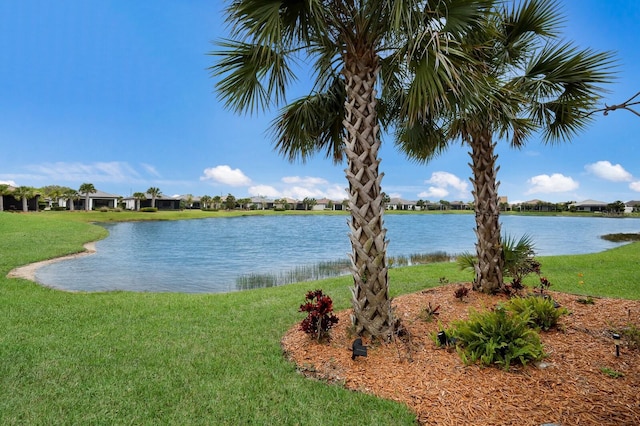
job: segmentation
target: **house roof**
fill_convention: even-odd
[[[96,190],[96,192],[88,194],[90,198],[111,198],[116,199],[120,197],[119,195],[110,194],[100,190]],[[86,193],[80,192],[79,191],[79,195],[84,196],[86,196]]]
[[[169,197],[162,195],[155,197],[156,201],[163,200],[182,200],[181,196],[169,196]],[[145,196],[147,200],[151,200],[152,198],[151,194],[145,193]],[[136,199],[136,198],[132,196],[129,196],[122,199],[127,200],[129,200]]]
[[[416,202],[414,201],[410,201],[399,198],[391,198],[389,204],[393,204],[410,205],[416,204]]]
[[[588,199],[580,202],[574,203],[573,206],[606,206],[608,203],[600,201]]]

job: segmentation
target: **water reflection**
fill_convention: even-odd
[[[101,291],[110,290],[200,292],[220,292],[235,291],[237,277],[252,275],[275,275],[324,262],[343,261],[350,250],[348,237],[347,216],[254,216],[195,220],[121,223],[105,225],[110,236],[96,244],[97,254],[53,264],[42,268],[36,272],[36,279],[45,285],[68,290]],[[576,254],[602,251],[620,245],[598,238],[606,233],[639,232],[640,219],[516,216],[502,216],[502,233],[518,236],[529,233],[536,244],[538,255]],[[393,257],[442,251],[452,254],[475,250],[474,219],[472,215],[388,215],[384,216],[390,242],[388,255]]]

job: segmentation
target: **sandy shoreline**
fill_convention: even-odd
[[[84,245],[85,251],[47,260],[37,262],[15,268],[7,274],[7,278],[20,278],[30,280],[36,282],[35,274],[38,269],[44,266],[60,261],[71,259],[82,256],[93,254],[96,252],[96,242],[89,242]]]

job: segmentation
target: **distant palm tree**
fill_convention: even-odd
[[[162,196],[160,189],[156,187],[151,187],[147,190],[147,194],[148,194],[151,196],[152,200],[152,207],[155,208],[155,202],[158,197]]]
[[[207,209],[209,208],[209,204],[211,203],[212,199],[212,197],[207,195],[205,195],[201,197],[201,208],[206,210]]]
[[[140,211],[141,201],[146,200],[147,197],[145,193],[141,192],[136,192],[132,195],[135,200],[136,204],[136,211]]]
[[[467,32],[461,47],[473,61],[465,74],[475,77],[475,87],[447,120],[438,121],[427,116],[421,123],[399,126],[398,142],[400,146],[411,158],[426,161],[445,151],[452,142],[460,139],[471,148],[473,193],[476,216],[477,258],[474,289],[489,293],[499,291],[503,285],[504,255],[500,236],[498,183],[494,137],[508,138],[512,148],[521,148],[534,133],[541,131],[545,143],[554,143],[570,139],[590,122],[588,111],[592,109],[603,91],[599,86],[611,79],[612,57],[611,53],[599,53],[588,49],[580,50],[571,44],[560,39],[558,29],[562,19],[558,12],[559,6],[555,0],[526,0],[508,5],[499,3],[474,31]]]
[[[22,202],[22,212],[28,212],[28,199],[34,197],[35,193],[35,189],[33,187],[25,186],[20,186],[12,192],[13,197],[17,200]]]
[[[10,194],[9,188],[9,184],[0,184],[0,211],[4,211],[4,196]]]
[[[220,42],[221,51],[212,53],[220,59],[211,69],[214,75],[222,77],[216,89],[226,106],[239,112],[253,112],[286,102],[287,89],[296,76],[292,65],[298,58],[312,64],[311,93],[284,107],[271,128],[279,152],[291,160],[305,160],[319,151],[337,162],[347,159],[346,175],[349,185],[350,230],[355,333],[387,338],[395,328],[388,292],[387,240],[383,220],[383,204],[379,169],[380,125],[387,123],[392,115],[420,117],[430,108],[438,108],[446,104],[452,90],[462,93],[459,86],[463,78],[452,62],[455,51],[454,35],[466,28],[491,1],[455,0],[375,0],[282,1],[238,0],[231,2],[226,12],[233,39]],[[379,104],[378,89],[384,98],[394,98],[388,105]],[[399,89],[410,85],[406,97]]]
[[[98,192],[97,191],[93,184],[89,183],[83,183],[80,187],[78,192],[81,194],[84,194],[85,198],[85,211],[89,211],[90,210],[89,203],[90,198],[90,194],[94,193]]]
[[[214,209],[219,209],[221,205],[222,201],[222,197],[218,195],[217,195],[212,198],[212,202],[214,203]]]
[[[61,197],[67,201],[69,205],[69,209],[70,211],[74,211],[75,210],[75,206],[74,205],[75,201],[79,199],[80,195],[77,191],[73,189],[68,187],[64,187],[61,194]]]
[[[193,205],[193,200],[194,198],[192,194],[187,194],[186,199],[186,204],[189,209],[191,209]]]
[[[317,205],[317,201],[315,198],[305,197],[302,202],[305,207],[305,211],[309,209],[310,207],[312,210],[313,206]]]
[[[230,192],[226,197],[224,203],[226,209],[229,210],[234,210],[236,206],[237,201],[235,197]]]

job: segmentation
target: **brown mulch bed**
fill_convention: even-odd
[[[594,298],[595,304],[585,305],[577,302],[578,296],[548,291],[555,300],[570,311],[570,315],[562,317],[559,329],[540,333],[547,356],[539,365],[513,366],[508,372],[500,368],[473,365],[465,366],[455,350],[436,347],[432,335],[453,320],[466,318],[469,309],[489,309],[505,298],[472,292],[461,302],[453,296],[457,283],[395,298],[392,303],[394,312],[409,333],[386,344],[369,344],[368,356],[351,359],[354,336],[349,335],[350,311],[338,312],[339,323],[331,332],[331,340],[321,344],[293,326],[283,338],[282,345],[287,357],[296,363],[300,372],[311,377],[406,404],[415,412],[418,422],[425,425],[540,425],[546,423],[564,425],[640,425],[640,350],[627,347],[624,340],[617,358],[611,332],[630,326],[640,327],[640,301]],[[420,318],[421,311],[429,305],[440,306],[439,315],[429,323]],[[602,369],[623,373],[622,377],[612,378]]]

